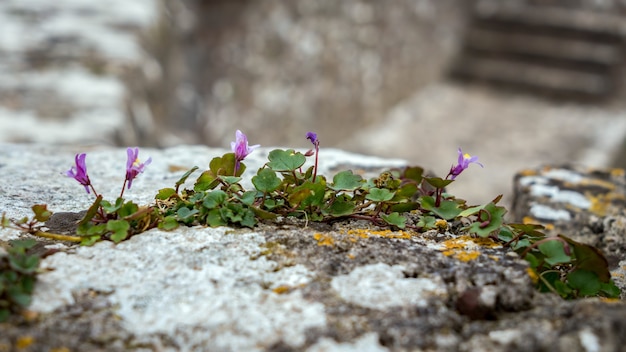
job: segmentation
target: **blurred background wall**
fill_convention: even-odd
[[[581,163],[591,166],[623,165],[621,145],[626,134],[624,75],[625,0],[146,0],[95,2],[83,0],[5,0],[0,3],[0,141],[19,143],[136,145],[155,147],[188,144],[228,147],[236,129],[244,130],[252,143],[267,146],[310,147],[303,135],[310,130],[318,133],[324,147],[337,147],[356,152],[402,158],[444,175],[455,161],[457,148],[479,156],[485,167],[467,174],[458,194],[479,202],[509,191],[513,174],[521,169],[551,163]]]

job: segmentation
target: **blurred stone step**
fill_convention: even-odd
[[[451,69],[452,76],[468,81],[483,82],[527,90],[540,94],[560,97],[604,99],[614,94],[618,88],[618,78],[624,62],[624,46],[626,35],[626,16],[571,7],[565,8],[521,4],[517,1],[517,6],[510,6],[513,2],[484,1],[478,5],[466,34],[460,54]]]
[[[521,61],[507,61],[500,58],[486,58],[466,57],[461,60],[463,64],[455,68],[454,75],[459,78],[488,83],[500,84],[532,90],[536,92],[552,95],[568,95],[580,97],[598,97],[607,95],[614,87],[614,82],[608,75],[601,73],[587,72],[550,66],[544,66],[533,63],[528,63]]]
[[[609,66],[619,64],[623,58],[623,50],[620,45],[605,43],[600,43],[583,39],[571,38],[557,38],[539,34],[529,33],[506,33],[480,28],[471,28],[467,35],[465,45],[467,50],[478,51],[485,53],[524,57],[575,61],[584,64],[593,64]]]
[[[576,8],[575,5],[567,7],[530,5],[522,6],[507,6],[507,2],[497,1],[490,1],[488,5],[477,6],[474,13],[474,19],[485,25],[497,26],[501,24],[508,28],[530,28],[544,32],[550,31],[554,34],[584,36],[611,41],[621,42],[626,34],[626,16],[616,13],[595,11],[584,8]]]

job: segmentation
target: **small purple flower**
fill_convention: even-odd
[[[126,179],[125,179],[128,183],[127,189],[131,189],[132,182],[137,176],[138,174],[143,172],[145,167],[151,163],[151,158],[149,158],[142,164],[138,158],[139,149],[136,147],[134,148],[127,148],[127,154]]]
[[[319,147],[319,141],[317,137],[317,134],[313,132],[307,132],[306,134],[306,138],[310,140],[313,145],[317,147],[318,145]]]
[[[75,164],[70,170],[66,171],[65,176],[73,178],[85,187],[87,193],[90,193],[89,186],[91,186],[91,182],[87,174],[86,162],[85,161],[86,156],[86,153],[76,154],[75,159]]]
[[[257,144],[258,145],[249,146],[248,143],[247,136],[239,130],[236,130],[236,140],[233,142],[231,142],[231,148],[235,155],[236,162],[235,171],[236,173],[239,168],[239,165],[241,161],[245,159],[252,151],[261,146]]]
[[[466,169],[468,168],[471,163],[474,163],[484,167],[482,164],[477,161],[479,157],[475,156],[472,156],[466,153],[464,154],[460,147],[458,150],[458,164],[452,167],[451,168],[448,176],[453,180],[459,175]]]

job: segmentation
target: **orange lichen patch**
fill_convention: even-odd
[[[280,294],[288,293],[292,288],[289,286],[285,285],[281,285],[271,290],[275,293]]]
[[[518,173],[519,175],[524,176],[533,176],[537,175],[537,171],[532,169],[526,169],[519,172]]]
[[[534,284],[538,284],[537,283],[539,279],[539,278],[537,274],[534,269],[533,269],[529,267],[529,268],[526,269],[527,272]]]
[[[352,260],[353,258],[354,260],[356,256],[354,254],[350,253],[346,255],[348,256],[347,257]]]
[[[316,233],[313,236],[316,241],[318,241],[318,246],[333,246],[335,242],[332,236],[326,234]]]
[[[358,229],[351,229],[346,232],[347,235],[354,238],[353,242],[360,238],[368,238],[372,236],[382,237],[386,238],[409,239],[411,238],[411,234],[403,231],[380,230]]]
[[[500,260],[500,257],[492,255],[488,256],[489,258],[497,262],[498,261]]]
[[[595,195],[590,194],[586,194],[587,198],[590,200],[591,204],[589,211],[594,214],[600,216],[606,216],[609,209],[615,200],[623,200],[625,199],[624,195],[611,192],[610,193]]]
[[[533,218],[529,216],[525,216],[522,220],[522,223],[525,224],[535,224],[539,222]]]
[[[18,338],[15,345],[18,350],[27,348],[34,343],[34,338],[31,336],[22,336]]]
[[[626,175],[626,171],[623,169],[619,168],[615,168],[610,170],[610,173],[612,177],[618,177],[616,178],[623,177]]]
[[[614,298],[600,297],[600,301],[601,301],[605,303],[621,303],[622,301],[622,300],[618,298]]]

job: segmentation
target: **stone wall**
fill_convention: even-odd
[[[157,76],[142,70],[130,81],[133,91],[129,105],[131,109],[148,106],[156,125],[188,142],[216,145],[225,145],[236,128],[247,129],[250,138],[264,145],[302,143],[304,131],[314,130],[323,135],[325,145],[334,145],[352,132],[380,118],[391,107],[425,85],[441,77],[457,45],[466,5],[460,1],[402,0],[391,4],[373,0],[323,1],[212,1],[189,0],[181,2],[164,2],[161,23],[150,32],[144,45],[152,59],[158,64]],[[167,145],[168,141],[159,136],[135,136],[139,144]]]

